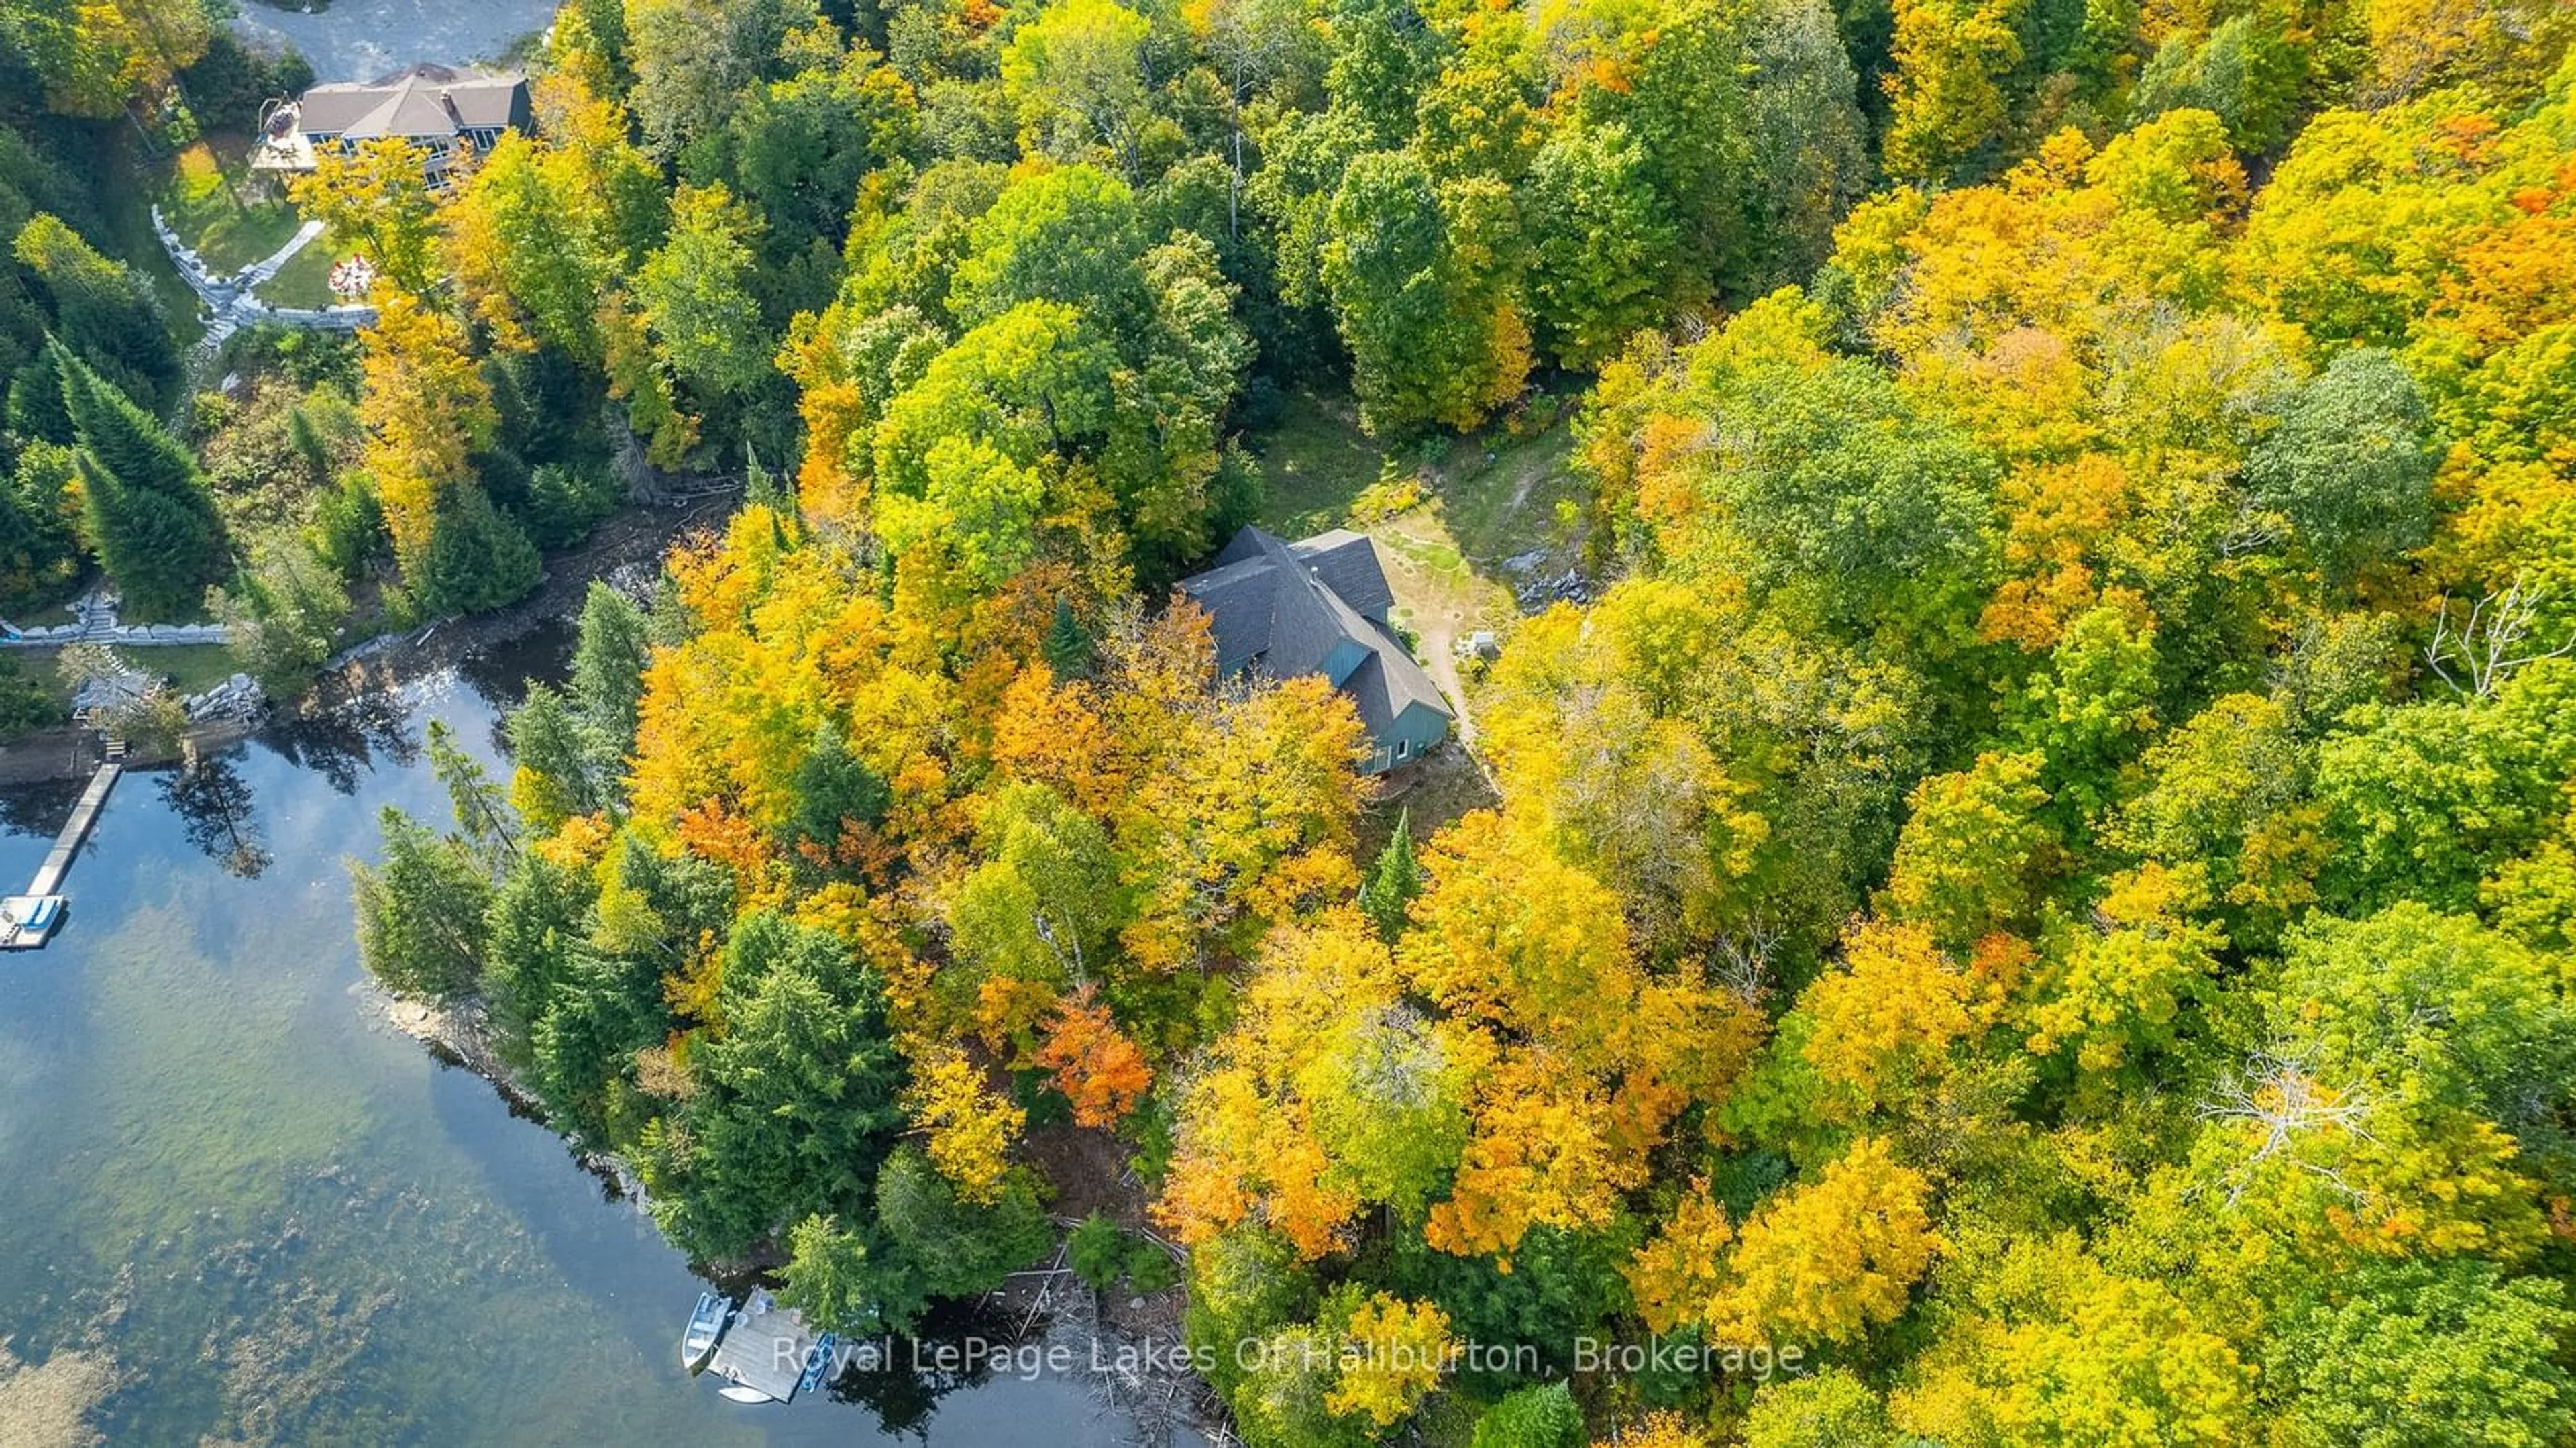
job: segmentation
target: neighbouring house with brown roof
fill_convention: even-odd
[[[1354,703],[1372,745],[1363,772],[1378,773],[1418,757],[1447,738],[1454,715],[1443,695],[1387,621],[1393,597],[1373,544],[1365,535],[1338,529],[1293,544],[1247,526],[1216,556],[1214,568],[1181,581],[1177,589],[1210,616],[1219,672],[1228,676],[1250,668],[1279,679],[1319,674]]]
[[[532,119],[527,81],[522,74],[466,72],[432,64],[419,64],[371,82],[315,85],[295,102],[275,103],[261,119],[260,140],[252,155],[253,169],[290,172],[312,170],[315,155],[326,147],[350,152],[366,141],[392,136],[429,150],[432,177],[444,171],[460,140],[487,152],[505,130],[528,130]]]

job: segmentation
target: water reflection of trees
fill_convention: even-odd
[[[292,763],[320,775],[339,795],[354,795],[361,776],[372,769],[379,757],[395,767],[407,767],[419,757],[422,745],[413,730],[409,711],[393,690],[364,690],[323,709],[281,722],[256,734],[256,742]]]
[[[19,834],[46,837],[56,834],[67,820],[88,780],[84,772],[79,778],[0,788],[0,834]]]
[[[160,794],[179,816],[187,841],[230,874],[246,879],[258,877],[274,859],[262,842],[254,814],[254,792],[227,756],[201,759],[177,773],[164,776],[159,783]]]
[[[898,1337],[871,1340],[863,1347],[844,1349],[842,1370],[826,1385],[831,1400],[866,1407],[874,1416],[883,1435],[927,1439],[927,1426],[941,1399],[957,1391],[982,1385],[991,1375],[986,1356],[965,1351],[970,1338],[988,1342],[1012,1340],[1015,1326],[983,1308],[980,1301],[943,1303],[932,1310],[918,1335],[919,1352],[913,1339]],[[949,1370],[915,1364],[973,1361],[974,1367]]]

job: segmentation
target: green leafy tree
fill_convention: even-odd
[[[1139,173],[1141,128],[1147,116],[1143,50],[1152,26],[1143,16],[1114,0],[1065,0],[1042,9],[1015,30],[1000,60],[1005,91],[1018,103],[1034,145],[1074,154],[1093,146],[1102,147],[1130,177]]]
[[[1529,363],[1528,333],[1517,304],[1521,252],[1499,182],[1459,183],[1444,193],[1428,166],[1411,152],[1377,152],[1354,159],[1344,174],[1327,216],[1321,275],[1353,364],[1353,384],[1371,428],[1398,431],[1436,421],[1464,431],[1521,388]]]
[[[2535,1448],[2563,1441],[2576,1427],[2576,1389],[2557,1348],[2576,1327],[2559,1282],[2546,1277],[2504,1278],[2490,1262],[2456,1257],[2445,1261],[2377,1265],[2317,1285],[2314,1297],[2289,1316],[2271,1349],[2279,1382],[2265,1382],[2290,1429],[2314,1441],[2380,1448],[2439,1443],[2492,1448]]]
[[[2049,811],[2064,829],[2077,827],[2105,810],[2120,791],[2120,772],[2144,746],[2155,727],[2154,701],[2158,690],[2155,632],[2136,627],[2119,608],[2107,606],[2087,611],[2072,621],[2051,653],[2048,668],[2031,680],[2009,711],[2022,743],[2047,760],[2040,781],[2050,796]]]
[[[866,175],[912,152],[918,124],[915,94],[892,72],[874,64],[876,55],[856,46],[837,65],[807,70],[755,89],[731,117],[725,133],[726,171],[738,191],[764,217],[766,255],[780,265],[819,241],[835,255],[846,238],[853,202]]]
[[[636,293],[659,355],[679,379],[703,399],[739,399],[775,375],[770,363],[774,347],[752,289],[756,259],[751,243],[758,221],[720,182],[704,187],[682,187],[674,196],[670,236],[646,262],[637,280]]]
[[[587,157],[575,150],[549,148],[514,130],[503,135],[454,196],[440,222],[445,255],[469,302],[502,342],[520,346],[539,339],[589,363],[604,360],[598,320],[602,294],[619,259],[607,245],[608,216],[584,172]]]
[[[635,81],[627,97],[648,150],[657,160],[670,161],[694,140],[720,133],[756,85],[809,68],[799,62],[824,60],[816,51],[821,15],[811,0],[626,0],[621,20],[625,42],[621,58],[631,69]]]
[[[1093,325],[1115,337],[1132,336],[1143,324],[1149,301],[1137,263],[1144,248],[1137,205],[1129,185],[1091,166],[1074,164],[1012,181],[969,229],[969,252],[958,261],[951,275],[947,306],[967,328],[991,321],[1026,301],[1054,302],[1082,310]]]
[[[67,490],[79,474],[76,454],[69,446],[27,438],[23,443],[14,473],[0,484],[0,601],[34,598],[70,581],[79,561],[79,546],[64,509]],[[45,377],[59,396],[58,376],[51,367],[38,365],[27,372]]]
[[[2291,543],[2332,582],[2342,582],[2364,564],[2393,562],[2430,538],[2433,475],[2439,454],[2431,439],[2428,408],[2404,366],[2386,351],[2363,347],[2342,352],[2288,401],[2278,427],[2248,457],[2245,476],[2254,505],[2283,520]]]
[[[960,958],[1001,977],[1068,987],[1099,977],[1113,965],[1112,942],[1127,917],[1116,856],[1104,829],[1044,785],[1013,785],[987,806],[978,828],[978,846],[984,860],[962,882],[950,910],[951,927]]]
[[[1878,1395],[1846,1369],[1829,1368],[1815,1374],[1765,1383],[1756,1393],[1742,1430],[1745,1448],[1894,1448],[1900,1440]]]
[[[60,696],[42,680],[23,669],[15,659],[0,658],[0,740],[13,739],[59,721],[62,713]]]
[[[1571,368],[1592,368],[1616,354],[1631,334],[1653,323],[1675,278],[1679,236],[1649,178],[1647,154],[1617,126],[1560,129],[1538,153],[1531,169],[1529,199],[1536,239],[1530,284],[1542,329],[1559,361]]]
[[[1585,1441],[1583,1417],[1565,1382],[1556,1382],[1521,1388],[1503,1397],[1477,1419],[1469,1448],[1581,1448]]]
[[[2337,731],[2318,746],[2316,788],[2332,848],[2318,882],[2327,903],[2364,909],[2402,897],[2441,908],[2461,908],[2473,902],[2478,882],[2495,866],[2534,847],[2567,809],[2561,790],[2576,773],[2576,744],[2559,723],[2576,704],[2576,663],[2544,659],[2508,679],[2492,698],[2396,705],[2367,704],[2346,712]]]
[[[2174,109],[2195,108],[2211,111],[2223,122],[2236,149],[2253,155],[2274,151],[2298,125],[2301,92],[2311,83],[2315,46],[2300,37],[2288,7],[2261,5],[2249,13],[2230,15],[2201,37],[2182,31],[2168,36],[2139,73],[2131,114],[2143,120]]]
[[[2038,783],[2042,761],[2035,754],[1982,754],[1969,770],[1924,779],[1909,799],[1910,813],[1897,845],[1887,898],[1900,917],[1925,923],[1944,943],[1964,948],[1990,929],[2024,918],[2046,873],[2057,836],[2040,813],[2049,796]]]
[[[1745,28],[1744,43],[1752,70],[1743,138],[1751,153],[1743,172],[1751,182],[1741,231],[1719,233],[1716,219],[1697,220],[1694,231],[1703,238],[1719,234],[1718,275],[1746,296],[1805,279],[1831,252],[1832,230],[1874,183],[1876,172],[1858,99],[1853,53],[1844,46],[1834,8],[1818,0],[1761,0]],[[1691,75],[1684,83],[1707,95],[1697,113],[1673,114],[1651,99],[1636,102],[1635,110],[1661,110],[1650,155],[1684,151],[1694,175],[1726,175],[1730,134],[1721,123],[1714,135],[1704,117],[1724,115],[1727,76]],[[1687,183],[1666,180],[1658,189],[1688,207],[1682,214],[1706,219],[1725,189],[1678,190]],[[1649,75],[1682,69],[1678,59],[1656,55],[1650,59]],[[1690,259],[1705,266],[1706,239]]]

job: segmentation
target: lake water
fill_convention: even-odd
[[[316,12],[251,0],[240,5],[237,26],[249,35],[289,40],[311,63],[320,81],[370,80],[421,61],[452,65],[497,59],[519,39],[548,27],[555,7],[551,0],[335,0]]]
[[[560,668],[560,636],[320,722],[280,731],[230,751],[186,783],[171,772],[122,779],[70,878],[71,920],[47,950],[0,955],[0,1335],[24,1361],[81,1348],[112,1354],[123,1380],[94,1418],[114,1444],[847,1444],[897,1441],[1010,1448],[1128,1442],[1079,1381],[856,1372],[791,1406],[738,1407],[678,1370],[675,1340],[701,1283],[630,1202],[613,1199],[541,1123],[515,1118],[491,1086],[387,1026],[355,958],[344,854],[378,849],[377,810],[389,804],[444,822],[446,803],[418,749],[427,720],[442,719],[489,761],[499,706],[522,672]],[[15,890],[41,858],[75,791],[0,791],[0,884]]]

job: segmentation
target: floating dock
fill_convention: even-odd
[[[755,1292],[736,1316],[709,1364],[712,1374],[736,1387],[749,1389],[775,1401],[786,1402],[796,1397],[809,1356],[821,1338],[809,1330],[798,1312],[777,1307],[766,1292]]]
[[[112,761],[100,764],[24,894],[0,900],[0,949],[23,950],[43,947],[63,921],[66,905],[60,889],[123,768]]]

